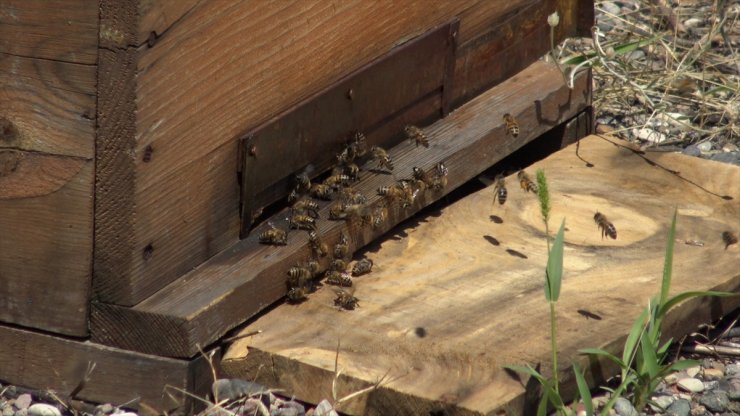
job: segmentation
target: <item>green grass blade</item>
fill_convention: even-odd
[[[665,367],[661,370],[661,374],[666,375],[671,373],[675,371],[679,371],[690,368],[698,366],[702,363],[696,360],[686,359],[688,360],[683,360],[675,362]]]
[[[574,361],[573,368],[576,379],[578,390],[584,404],[587,415],[593,415],[593,407],[592,398],[588,384],[586,381],[577,364]]]
[[[643,337],[640,344],[643,361],[643,368],[649,377],[651,379],[655,378],[658,374],[660,370],[660,364],[658,361],[654,345],[650,337]]]
[[[663,273],[660,296],[658,305],[663,305],[668,299],[672,276],[673,255],[675,242],[675,234],[677,215],[677,209],[674,209],[673,217],[669,232],[665,255]]]
[[[653,43],[662,36],[660,35],[655,35],[655,36],[633,42],[623,44],[613,47],[616,56],[617,55],[625,54]],[[566,58],[560,62],[563,65],[577,65],[587,60],[592,59],[596,56],[595,51],[584,55]]]
[[[602,356],[612,361],[618,365],[622,369],[626,369],[627,365],[624,361],[621,360],[616,356],[602,349],[594,348],[586,348],[584,349],[578,349],[579,353],[600,356]]]
[[[634,322],[626,341],[625,344],[622,357],[622,360],[628,367],[632,361],[635,350],[638,344],[644,329],[644,324],[649,310],[645,308],[638,319]]]
[[[528,366],[508,365],[504,365],[503,368],[516,372],[526,374],[536,378],[543,385],[547,383],[547,380],[538,372],[534,369]]]
[[[684,292],[677,295],[669,299],[663,304],[662,303],[660,313],[661,317],[666,315],[673,307],[682,302],[688,299],[696,297],[710,296],[719,297],[731,297],[740,296],[740,292],[732,292],[710,291],[694,291],[690,292]]]
[[[559,230],[553,243],[552,249],[549,254],[546,272],[545,296],[548,301],[555,302],[558,300],[560,292],[562,278],[563,268],[564,231],[565,220],[563,219]]]

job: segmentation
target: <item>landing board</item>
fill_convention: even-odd
[[[456,414],[520,414],[525,388],[502,370],[501,365],[530,363],[548,368],[549,345],[548,307],[543,292],[546,257],[545,233],[535,195],[521,190],[515,174],[507,177],[508,199],[503,206],[493,202],[493,188],[486,188],[430,215],[401,225],[365,254],[375,262],[373,273],[354,279],[360,307],[353,311],[340,311],[333,305],[334,291],[325,285],[301,305],[282,305],[243,329],[243,333],[262,330],[261,334],[235,341],[224,356],[223,367],[230,376],[250,378],[290,392],[311,403],[332,397],[336,350],[339,342],[337,399],[385,378],[380,388],[343,404],[340,410],[357,414],[428,414],[435,411],[450,411]],[[725,230],[740,231],[740,167],[675,154],[634,152],[615,138],[590,136],[526,169],[532,177],[539,168],[546,170],[552,202],[551,234],[566,217],[565,277],[558,307],[559,342],[562,372],[566,370],[579,348],[602,347],[616,351],[649,298],[659,292],[667,234],[674,206],[678,211],[672,292],[713,289],[736,291],[740,285],[740,247],[736,243],[725,250],[720,235]],[[666,329],[678,335],[692,331],[696,323],[729,311],[740,304],[735,300],[688,302],[671,316]],[[618,239],[603,239],[593,217],[597,211],[604,213],[617,229]],[[584,310],[599,317],[587,318]],[[492,214],[504,221],[491,221]]]

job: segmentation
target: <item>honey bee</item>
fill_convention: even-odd
[[[738,239],[736,235],[730,231],[724,231],[722,234],[722,239],[725,245],[725,250],[728,250],[727,249],[730,245],[738,243]]]
[[[447,178],[449,171],[445,164],[442,162],[438,162],[435,166],[434,172],[435,172],[431,182],[431,188],[436,191],[440,191],[447,186],[448,179]]]
[[[361,192],[357,191],[350,187],[344,187],[340,192],[340,199],[343,203],[348,204],[367,204],[367,199]]]
[[[330,270],[339,271],[341,272],[346,270],[347,266],[347,265],[346,261],[341,258],[334,258],[330,264],[329,269]]]
[[[320,240],[320,239],[314,230],[309,232],[308,237],[309,245],[314,255],[319,257],[323,257],[327,256],[328,252],[328,246]]]
[[[351,152],[354,153],[355,157],[363,157],[367,152],[367,142],[366,138],[364,134],[358,131],[356,131],[353,136],[351,143],[347,146],[351,148]]]
[[[426,172],[422,169],[417,167],[412,167],[412,176],[416,181],[420,189],[424,189],[433,185],[433,179],[432,175]]]
[[[507,198],[507,190],[505,186],[505,179],[502,174],[498,174],[495,178],[494,191],[494,202],[497,198],[499,203],[501,206],[506,202]]]
[[[537,194],[538,190],[537,185],[533,182],[529,176],[525,171],[522,170],[517,173],[517,177],[520,183],[520,187],[524,190]]]
[[[372,219],[372,224],[373,228],[377,228],[381,226],[385,221],[387,217],[387,209],[385,204],[380,204],[373,210]]]
[[[271,228],[259,234],[258,239],[261,244],[276,245],[287,245],[287,240],[288,232],[282,229],[275,227],[272,223],[268,223]]]
[[[308,281],[312,279],[313,275],[310,269],[302,266],[295,266],[290,268],[287,272],[288,278],[287,283],[290,288],[304,287]]]
[[[336,189],[341,186],[349,184],[351,178],[347,175],[343,174],[334,175],[330,176],[324,180],[323,185]]]
[[[331,200],[331,197],[333,190],[331,187],[323,184],[313,184],[310,189],[310,193],[313,197],[324,200]]]
[[[390,157],[386,151],[382,148],[377,146],[373,146],[370,150],[372,151],[373,157],[378,163],[378,168],[381,169],[385,168],[391,171],[395,168]]]
[[[378,188],[377,191],[378,195],[384,196],[390,202],[401,201],[403,208],[410,206],[413,202],[418,191],[412,189],[411,185],[404,181],[403,180],[400,184],[385,186]]]
[[[320,272],[320,263],[316,260],[309,260],[306,265],[307,269],[311,272],[312,276],[312,278],[314,278],[318,276]]]
[[[311,187],[311,182],[309,177],[307,173],[306,172],[302,172],[302,173],[296,175],[295,178],[296,184],[296,188],[298,192],[303,192],[308,191]]]
[[[514,137],[518,137],[520,131],[519,124],[511,114],[507,113],[503,117],[503,121],[505,122],[506,130],[507,134],[511,134]]]
[[[355,181],[359,180],[359,177],[360,169],[358,165],[354,163],[349,163],[345,165],[344,171],[347,176],[352,180]]]
[[[305,213],[316,219],[320,218],[319,217],[319,208],[318,204],[314,201],[305,198],[295,202],[292,206],[292,213]]]
[[[346,257],[348,253],[349,249],[349,244],[347,236],[346,236],[343,231],[340,235],[340,239],[334,247],[333,254],[335,258],[341,259]]]
[[[373,265],[373,261],[367,258],[363,258],[354,265],[352,269],[352,276],[358,276],[369,273],[371,272]]]
[[[316,226],[315,219],[311,216],[303,214],[294,214],[287,218],[289,224],[289,228],[294,229],[301,229],[311,231],[316,231]]]
[[[607,236],[613,239],[617,239],[617,233],[616,229],[612,223],[608,221],[605,215],[597,211],[593,218],[601,231],[602,240],[606,236]]]
[[[406,125],[404,128],[405,132],[408,137],[410,141],[415,142],[416,146],[422,145],[426,148],[430,147],[428,139],[421,129],[415,126],[411,125]]]
[[[346,204],[340,201],[337,201],[330,207],[329,212],[329,220],[340,220],[347,219],[348,215],[344,208]]]
[[[289,303],[299,303],[307,299],[307,290],[303,287],[294,287],[289,289],[286,296]]]
[[[291,203],[295,202],[300,196],[300,195],[297,189],[292,189],[288,196],[288,202]]]
[[[333,288],[337,296],[334,301],[334,304],[346,310],[354,310],[358,305],[359,307],[358,299],[353,295],[353,291],[349,291],[337,288]]]
[[[346,287],[352,287],[352,281],[350,277],[343,273],[337,270],[329,270],[326,274],[326,282],[332,285]]]

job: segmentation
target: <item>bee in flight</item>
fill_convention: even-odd
[[[494,190],[494,201],[498,200],[499,204],[502,205],[506,202],[507,198],[507,190],[505,186],[505,179],[503,174],[499,174],[495,177]]]
[[[537,185],[533,182],[529,176],[525,171],[522,170],[517,173],[517,177],[520,183],[520,187],[524,190],[537,194],[538,190]]]
[[[276,245],[287,245],[287,241],[288,231],[275,227],[271,222],[267,222],[271,228],[259,234],[258,239],[261,244]]]
[[[333,288],[337,296],[334,301],[334,304],[339,307],[346,310],[353,310],[359,305],[358,300],[354,295],[354,290],[346,290],[338,288]]]
[[[727,249],[730,245],[738,243],[738,239],[736,235],[730,231],[724,231],[722,234],[722,239],[725,245],[725,250],[728,250]]]
[[[373,264],[372,260],[367,258],[363,258],[354,265],[352,269],[352,276],[358,276],[369,273],[372,271]]]
[[[373,159],[377,161],[379,170],[385,168],[391,171],[395,168],[392,161],[386,150],[378,146],[372,146],[370,149],[373,155]]]
[[[613,239],[617,239],[617,233],[616,229],[612,223],[608,221],[605,215],[597,211],[594,216],[594,220],[598,226],[601,232],[602,239],[605,237],[609,237]]]
[[[511,134],[514,137],[518,137],[520,131],[519,124],[511,114],[507,113],[503,117],[503,121],[505,122],[506,130],[507,134]]]
[[[416,146],[422,145],[426,148],[430,147],[429,146],[429,141],[427,137],[421,129],[415,126],[411,125],[407,125],[403,128],[406,134],[410,141],[415,142]]]

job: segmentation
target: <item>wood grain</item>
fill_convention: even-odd
[[[0,53],[32,58],[38,58],[63,62],[93,65],[97,62],[98,18],[98,0],[4,0],[0,6]]]
[[[75,158],[39,154],[14,150],[0,150],[0,264],[0,321],[17,324],[75,336],[86,336],[88,331],[87,319],[91,277],[93,216],[92,207],[94,168],[93,161]]]
[[[443,410],[464,415],[521,414],[524,388],[501,370],[503,364],[524,364],[548,366],[549,346],[548,308],[542,290],[546,253],[544,230],[536,197],[519,189],[515,174],[506,178],[510,197],[504,205],[493,204],[492,188],[484,189],[398,230],[364,253],[376,263],[373,273],[355,280],[360,307],[350,312],[337,310],[333,305],[334,293],[326,286],[301,305],[281,305],[243,329],[243,333],[260,329],[262,334],[235,342],[224,355],[223,368],[230,376],[253,378],[260,364],[272,370],[259,372],[258,380],[284,389],[311,403],[330,396],[337,343],[340,339],[339,365],[345,378],[339,384],[339,397],[385,376],[391,382],[341,408],[351,414],[419,414]],[[526,169],[531,174],[543,168],[548,178],[552,207],[552,234],[564,217],[566,222],[563,289],[557,307],[563,388],[572,390],[574,384],[567,366],[578,357],[577,348],[602,347],[616,353],[640,311],[659,290],[667,232],[673,207],[679,208],[672,292],[715,289],[733,291],[740,289],[738,246],[724,251],[720,236],[723,229],[739,229],[740,168],[677,154],[637,154],[612,140],[591,136],[573,145]],[[687,301],[669,317],[665,336],[679,336],[693,330],[696,319],[714,319],[740,305],[738,299]],[[593,217],[596,210],[606,214],[619,231],[617,240],[602,239]],[[582,308],[600,316],[601,320],[586,319],[577,310]],[[703,241],[703,248],[684,244],[688,239]],[[504,222],[496,224],[488,216],[497,214]],[[678,176],[662,168],[681,170]]]
[[[470,0],[430,4],[426,1],[392,2],[259,2],[248,7],[235,3],[227,7],[221,2],[184,3],[178,8],[144,2],[134,5],[105,0],[101,2],[101,31],[99,123],[97,151],[96,222],[96,292],[102,301],[128,306],[138,303],[233,242],[238,231],[234,226],[238,212],[200,210],[201,214],[183,218],[180,202],[156,198],[165,193],[177,195],[192,194],[189,202],[201,207],[212,204],[207,195],[195,195],[187,178],[200,178],[204,166],[215,160],[226,160],[223,153],[245,132],[385,52],[458,14],[462,19],[458,40],[466,45],[512,11],[531,4],[525,0],[484,2]],[[151,243],[152,225],[168,232],[157,234],[158,246],[172,255],[155,255],[142,267],[141,251]],[[219,169],[218,185],[222,189],[238,188],[234,173]],[[166,28],[153,46],[132,47],[141,44],[162,23]],[[468,82],[470,92],[488,82],[487,73]],[[202,234],[210,229],[224,237],[206,248],[203,243],[214,239]],[[520,70],[537,58],[531,53],[528,61],[511,57]],[[153,157],[145,163],[146,153]]]
[[[160,414],[178,409],[191,415],[194,403],[173,389],[177,387],[202,397],[208,391],[212,379],[207,361],[201,357],[188,361],[170,359],[121,350],[88,342],[70,340],[0,325],[0,365],[3,381],[42,390],[53,390],[61,397],[68,396],[88,374],[89,366],[95,366],[89,373],[89,378],[75,398],[99,403],[126,404],[126,408],[140,408],[142,414]],[[173,394],[173,399],[165,393],[165,386],[171,386],[167,390]]]
[[[259,245],[256,240],[262,229],[258,228],[248,237],[213,258],[200,267],[131,308],[95,303],[91,315],[92,338],[97,342],[165,356],[189,357],[197,351],[197,345],[207,345],[216,340],[227,331],[255,314],[285,294],[285,270],[308,255],[305,236],[301,233],[284,248]],[[389,209],[389,220],[378,229],[352,227],[348,230],[353,250],[366,244],[418,210],[431,203],[550,128],[550,123],[567,120],[586,108],[590,102],[590,86],[588,73],[581,74],[573,91],[568,90],[562,83],[555,68],[539,60],[515,77],[488,91],[425,130],[433,145],[423,152],[405,141],[391,150],[391,156],[398,167],[395,174],[400,178],[411,176],[411,166],[420,166],[428,169],[442,159],[450,169],[449,188],[434,194],[429,192],[419,196],[411,209]],[[376,188],[393,182],[393,176],[369,173],[354,187],[371,198],[371,203],[379,203]],[[347,228],[343,222],[320,221],[319,232],[328,243],[335,243],[341,229]],[[522,131],[518,139],[504,133],[502,116],[505,111],[515,114],[521,123]],[[287,212],[280,212],[271,219],[275,223],[282,223]],[[327,218],[328,205],[323,207],[322,218]],[[155,343],[151,334],[158,334]]]
[[[93,159],[94,152],[95,130],[96,84],[96,67],[92,65],[64,62],[53,60],[26,57],[0,53],[0,118],[13,125],[14,134],[0,136],[0,148],[11,148]]]

